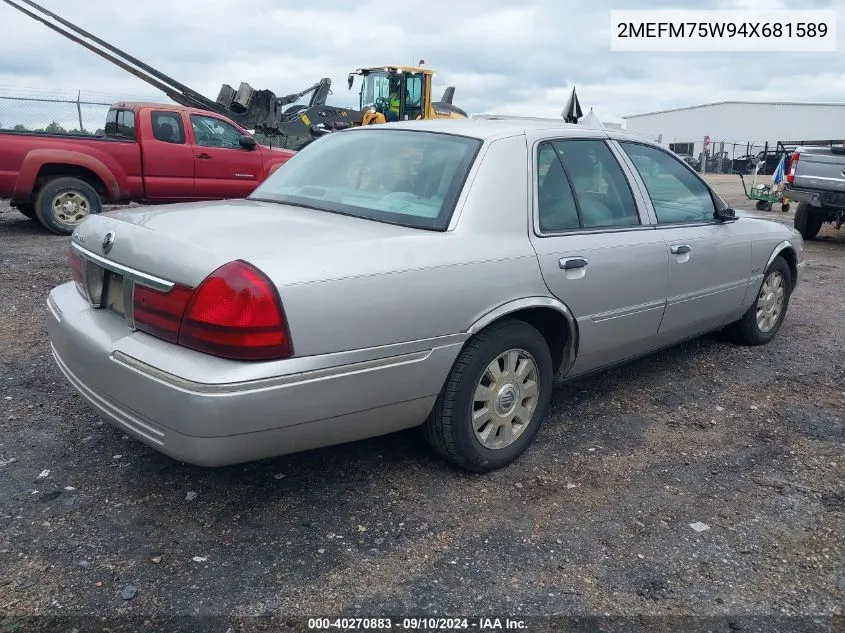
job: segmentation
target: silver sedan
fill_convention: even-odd
[[[712,331],[723,330],[741,344],[769,343],[780,327],[804,265],[802,237],[790,227],[736,214],[678,157],[654,143],[629,136],[550,121],[487,118],[390,124],[332,133],[304,148],[246,199],[119,210],[89,217],[71,237],[70,260],[73,279],[49,293],[49,335],[56,362],[69,381],[102,416],[139,440],[181,461],[209,466],[230,464],[351,441],[418,426],[440,456],[477,473],[501,467],[515,460],[534,439],[547,412],[555,376],[572,379]]]

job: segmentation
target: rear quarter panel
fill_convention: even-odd
[[[29,199],[39,172],[44,165],[59,164],[82,166],[92,171],[102,180],[112,200],[127,199],[143,196],[143,187],[140,150],[138,144],[132,141],[92,138],[45,136],[34,134],[3,134],[0,138],[4,150],[0,153],[0,194],[19,200]]]

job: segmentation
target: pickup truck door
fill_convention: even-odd
[[[195,197],[211,199],[230,198],[245,198],[259,185],[263,168],[263,159],[261,150],[257,147],[251,150],[241,147],[239,143],[241,132],[227,121],[211,115],[190,114],[191,130],[194,140],[193,148],[195,160]]]
[[[668,270],[666,246],[654,227],[647,224],[642,196],[631,188],[622,167],[604,139],[585,139],[544,141],[536,148],[534,228],[530,237],[538,258],[542,275],[550,291],[569,307],[579,326],[579,352],[570,375],[578,374],[641,354],[655,347],[660,322],[664,312]]]
[[[193,149],[185,133],[185,122],[180,112],[163,110],[141,110],[143,124],[140,143],[143,165],[145,197],[153,200],[168,201],[191,200],[194,196],[195,184],[194,180],[195,162]]]
[[[656,220],[657,232],[664,242],[668,258],[668,288],[666,309],[659,330],[660,343],[667,343],[706,332],[740,317],[751,275],[751,237],[742,221],[717,222],[714,215],[715,203],[708,186],[682,161],[663,149],[632,141],[618,141],[640,178]]]

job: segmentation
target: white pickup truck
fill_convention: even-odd
[[[832,145],[828,147],[802,146],[797,148],[792,155],[787,174],[784,197],[798,202],[795,215],[794,225],[806,241],[815,238],[824,223],[833,223],[838,230],[845,221],[845,145]]]

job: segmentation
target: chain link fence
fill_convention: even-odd
[[[67,99],[54,99],[12,96],[0,96],[0,130],[92,135],[102,134],[110,103]]]
[[[823,140],[815,139],[764,141],[710,140],[706,152],[702,151],[705,139],[673,140],[669,142],[659,137],[654,139],[680,156],[700,173],[749,174],[773,175],[782,157],[790,155],[795,148],[802,145],[829,146],[833,144],[841,144],[842,140]]]

